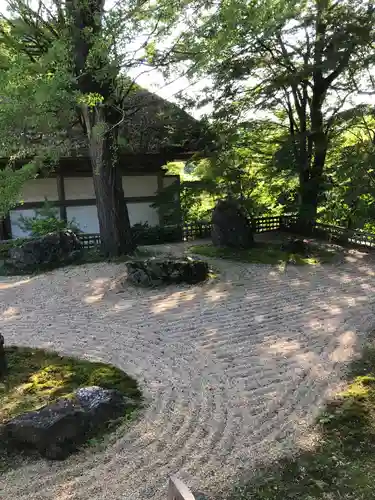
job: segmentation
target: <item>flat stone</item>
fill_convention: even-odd
[[[123,397],[121,393],[115,390],[106,389],[96,386],[79,388],[72,399],[62,398],[52,404],[45,406],[39,410],[25,413],[14,418],[5,424],[5,433],[10,442],[21,448],[33,448],[37,450],[44,456],[51,459],[63,459],[74,451],[90,437],[105,427],[108,422],[124,415],[126,408],[135,405],[133,401]]]

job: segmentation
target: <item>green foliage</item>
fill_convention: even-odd
[[[8,165],[2,169],[0,166],[0,219],[6,215],[9,211],[11,209],[18,204],[21,191],[25,182],[36,177],[36,166],[32,163],[28,163],[18,170]]]
[[[297,254],[291,254],[281,249],[281,244],[265,243],[256,243],[252,248],[244,250],[238,250],[222,247],[217,247],[210,244],[204,245],[195,245],[189,248],[191,252],[208,257],[225,259],[244,262],[262,264],[281,265],[285,264],[302,265],[317,265],[330,262],[337,256],[333,253],[318,247],[312,253],[308,258]]]
[[[71,230],[76,233],[79,233],[80,231],[74,219],[70,221],[61,220],[58,215],[58,210],[52,204],[45,200],[45,204],[41,209],[35,210],[35,216],[29,217],[21,215],[19,218],[19,226],[23,232],[29,232],[32,237],[38,237],[43,236],[49,233],[67,230]]]
[[[321,435],[315,449],[302,454],[296,458],[283,460],[280,464],[258,474],[248,484],[237,487],[229,497],[232,500],[283,500],[287,499],[314,500],[338,499],[357,500],[373,500],[373,479],[375,471],[375,349],[373,341],[364,350],[362,358],[352,364],[349,386],[333,400],[319,417],[317,430]]]
[[[166,243],[181,242],[183,238],[182,237],[182,230],[181,226],[176,225],[166,226],[150,226],[146,223],[140,224],[140,223],[132,226],[132,233],[135,241],[137,245],[150,245]]]
[[[316,217],[316,206],[323,202],[326,189],[326,156],[332,139],[351,113],[339,113],[351,98],[363,99],[362,90],[371,91],[370,79],[363,74],[373,72],[374,10],[361,0],[333,2],[305,2],[266,0],[253,2],[232,0],[218,4],[214,2],[204,2],[204,11],[196,7],[203,4],[199,0],[189,3],[188,29],[176,41],[177,47],[175,57],[194,76],[205,77],[208,83],[198,104],[211,104],[214,110],[213,117],[219,125],[234,130],[245,121],[254,121],[258,118],[270,117],[268,138],[275,124],[284,130],[284,138],[274,156],[274,167],[282,167],[284,177],[295,178],[285,193],[288,200],[299,204],[301,217],[310,222]],[[222,165],[222,190],[241,193],[247,189],[243,184],[245,166],[237,151],[227,147],[223,156],[217,158]],[[256,145],[248,143],[244,149],[255,149]]]
[[[8,367],[8,375],[0,382],[0,424],[24,412],[35,410],[62,397],[70,397],[76,388],[95,385],[110,389],[116,389],[139,404],[141,400],[141,394],[136,381],[114,366],[70,357],[63,357],[56,353],[37,349],[21,347],[7,347],[5,351]],[[11,459],[0,442],[0,471],[12,465]],[[127,409],[124,418],[130,418],[137,406]]]

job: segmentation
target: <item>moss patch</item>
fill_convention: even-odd
[[[312,249],[310,257],[304,257],[297,254],[292,254],[284,251],[280,248],[281,244],[261,243],[257,243],[252,248],[244,250],[236,250],[229,248],[216,247],[212,244],[202,245],[196,245],[189,248],[190,252],[208,257],[225,259],[253,263],[269,264],[278,265],[287,263],[297,265],[317,265],[330,262],[337,256],[338,253],[317,247]]]
[[[0,425],[11,418],[27,411],[35,410],[62,397],[70,397],[78,387],[97,385],[105,388],[118,390],[126,396],[132,398],[140,404],[141,396],[136,381],[114,366],[68,357],[63,357],[53,352],[49,352],[39,349],[15,347],[7,347],[6,352],[8,367],[8,374],[0,383]],[[2,449],[0,444],[0,471],[8,466],[9,457],[5,449]],[[127,409],[124,419],[130,419],[138,407]]]
[[[246,485],[236,488],[230,496],[231,500],[283,500],[287,499],[310,500],[374,500],[375,450],[375,344],[370,344],[364,351],[362,359],[353,364],[350,376],[350,383],[345,391],[337,395],[336,399],[327,405],[326,409],[320,416],[317,423],[321,436],[320,446],[313,452],[304,454],[292,460],[284,460],[278,466],[261,473]]]

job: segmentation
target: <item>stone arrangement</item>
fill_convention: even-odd
[[[36,411],[27,412],[12,419],[5,424],[2,430],[3,437],[11,446],[26,450],[34,449],[46,458],[59,460],[64,459],[88,439],[103,429],[109,421],[120,417],[124,415],[127,407],[134,406],[134,402],[115,390],[110,390],[95,386],[77,389],[72,399],[63,398]]]
[[[224,200],[219,200],[213,211],[212,218],[212,231],[211,235],[213,244],[217,246],[244,249],[249,248],[254,244],[253,232],[251,222],[244,210],[239,205],[235,200],[228,199]]]
[[[127,272],[127,280],[132,284],[139,286],[157,286],[166,283],[182,283],[195,284],[203,281],[207,279],[209,275],[209,267],[207,263],[203,261],[187,257],[178,259],[168,258],[152,258],[141,260],[131,260],[126,262]]]
[[[28,240],[18,247],[14,247],[9,250],[9,257],[7,264],[16,269],[22,271],[31,271],[40,267],[57,266],[71,263],[80,258],[82,254],[82,246],[76,234],[69,230],[51,233],[42,237]]]

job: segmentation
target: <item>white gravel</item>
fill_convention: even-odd
[[[168,475],[176,474],[192,488],[217,494],[242,475],[267,462],[302,447],[312,446],[311,432],[307,430],[330,391],[336,388],[342,368],[353,355],[364,332],[374,325],[375,266],[360,253],[353,253],[342,266],[288,268],[284,273],[270,266],[241,265],[214,262],[223,270],[220,279],[201,286],[142,291],[130,288],[116,294],[112,286],[124,269],[124,265],[102,264],[67,268],[29,279],[3,279],[0,283],[0,328],[8,343],[42,347],[114,364],[138,379],[148,402],[138,421],[119,433],[105,449],[96,453],[89,450],[62,462],[39,461],[0,476],[0,499],[13,500],[103,500],[165,499]]]

